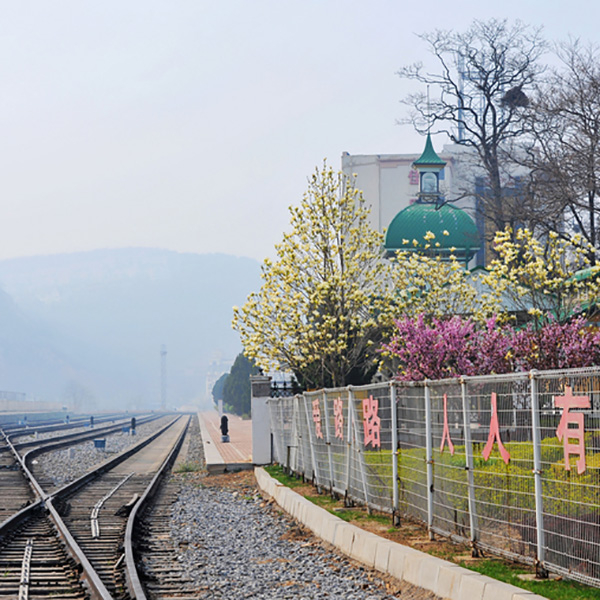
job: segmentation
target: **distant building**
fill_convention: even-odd
[[[412,168],[416,170],[419,187],[415,200],[408,206],[399,211],[386,229],[384,246],[389,256],[393,255],[399,250],[405,250],[440,256],[444,260],[448,260],[450,256],[455,256],[467,268],[480,247],[480,235],[474,221],[465,210],[447,203],[442,190],[441,181],[447,162],[440,158],[434,150],[430,135],[428,135],[423,153],[412,164]],[[436,241],[432,240],[429,248],[425,247],[426,234],[433,234]],[[420,242],[415,247],[413,241]]]
[[[470,242],[462,257],[468,256],[469,267],[485,264],[483,236],[484,228],[483,216],[477,208],[475,197],[466,192],[469,187],[473,189],[475,180],[472,153],[466,148],[456,145],[445,146],[439,157],[434,151],[428,135],[425,151],[419,154],[351,155],[345,152],[342,156],[342,171],[348,175],[356,174],[356,187],[362,191],[367,204],[371,206],[370,225],[384,234],[396,219],[395,226],[403,234],[409,226],[401,223],[396,218],[404,210],[416,204],[423,205],[415,209],[407,211],[404,216],[412,220],[414,225],[420,218],[437,219],[460,214],[460,222],[454,230],[454,235],[461,237],[462,226],[467,226]],[[434,198],[427,190],[428,181],[424,180],[425,192],[421,188],[423,174],[415,163],[424,157],[424,161],[433,160],[439,167],[431,170],[437,172],[437,187]],[[471,240],[475,226],[478,240]],[[435,209],[441,209],[438,215]],[[434,179],[431,173],[428,178]],[[451,230],[444,225],[443,229]],[[454,209],[461,209],[458,213]]]

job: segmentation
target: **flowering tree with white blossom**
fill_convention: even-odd
[[[308,189],[299,207],[291,207],[291,230],[276,247],[276,259],[265,259],[262,268],[263,285],[258,292],[252,293],[242,307],[234,307],[233,326],[240,334],[245,353],[264,369],[291,370],[304,388],[332,387],[369,381],[377,365],[376,348],[382,340],[382,327],[376,316],[385,313],[383,307],[389,295],[389,265],[383,258],[383,236],[369,226],[368,209],[360,191],[356,189],[354,179],[332,169],[325,164],[310,177]]]

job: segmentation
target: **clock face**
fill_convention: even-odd
[[[430,172],[422,174],[421,185],[421,191],[424,193],[437,193],[437,179],[436,174]]]

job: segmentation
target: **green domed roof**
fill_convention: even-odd
[[[389,225],[385,240],[385,247],[388,252],[393,252],[400,249],[418,251],[426,242],[424,238],[429,231],[435,235],[435,239],[430,242],[433,247],[437,241],[441,245],[435,247],[434,251],[448,253],[452,247],[456,249],[456,255],[470,259],[480,247],[479,233],[473,219],[464,211],[446,203],[439,209],[432,203],[421,203],[417,202],[399,212]],[[413,240],[417,240],[420,246],[414,246]]]

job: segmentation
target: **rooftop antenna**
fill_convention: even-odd
[[[465,74],[464,57],[462,54],[458,54],[458,72],[459,74],[458,83],[458,142],[461,143],[464,141],[465,134],[464,133],[464,86]]]
[[[431,124],[431,118],[430,97],[430,87],[431,86],[427,85],[427,118],[428,124],[427,129],[427,133],[430,134]]]

